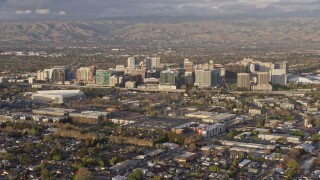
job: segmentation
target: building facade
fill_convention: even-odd
[[[101,85],[109,85],[109,81],[111,74],[112,73],[108,70],[97,70],[96,73],[96,84]]]
[[[245,89],[250,90],[250,74],[248,73],[238,73],[237,76],[237,87],[240,88],[247,88]]]

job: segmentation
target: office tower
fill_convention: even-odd
[[[77,71],[77,82],[82,82],[86,84],[94,84],[95,82],[95,66],[91,66],[89,67],[80,67]]]
[[[66,81],[67,79],[67,69],[63,66],[57,66],[53,68],[52,69],[51,81],[53,82]]]
[[[225,68],[219,68],[220,72],[220,77],[225,77]]]
[[[37,80],[42,81],[48,81],[49,80],[48,73],[48,72],[43,70],[39,70],[38,72],[37,70]]]
[[[184,62],[184,68],[186,72],[194,72],[194,69],[193,62],[189,61],[189,59],[185,59]]]
[[[218,82],[219,70],[211,70],[207,69],[205,70],[203,69],[199,69],[195,71],[195,81],[194,85],[201,87],[211,87],[217,85]]]
[[[283,75],[272,75],[271,77],[271,81],[272,85],[286,85],[287,83],[287,75],[285,74],[281,74]]]
[[[285,61],[281,62],[276,62],[274,65],[274,69],[277,70],[282,70],[283,74],[287,74],[288,72],[288,63]]]
[[[258,63],[251,63],[250,65],[249,63],[249,68],[251,73],[260,71],[260,64]]]
[[[139,75],[143,78],[147,77],[146,76],[146,70],[142,69],[137,69],[131,72],[132,75]]]
[[[256,74],[256,84],[251,86],[251,90],[256,91],[272,91],[272,86],[270,84],[270,73],[268,72],[259,72],[257,73]]]
[[[152,70],[152,61],[150,57],[147,57],[145,61],[146,70],[148,70],[146,71]]]
[[[225,65],[225,78],[227,82],[233,82],[237,80],[237,74],[240,73],[245,73],[246,71],[246,67],[244,66],[230,64],[226,64],[228,65]]]
[[[152,60],[152,66],[156,68],[160,68],[161,66],[161,64],[160,57],[155,57],[151,58]]]
[[[127,61],[128,72],[129,71],[130,72],[138,68],[139,64],[138,66],[138,60],[134,57],[129,57]]]
[[[137,85],[141,83],[143,83],[143,79],[141,75],[139,74],[130,74],[127,80],[132,82],[136,82]]]
[[[192,73],[185,73],[184,80],[184,84],[188,86],[190,86],[194,85],[194,76],[193,78],[194,74]]]
[[[160,67],[160,57],[152,57],[154,58],[147,57],[145,63],[146,61],[146,69],[147,71],[156,69]]]
[[[269,72],[258,72],[257,74],[256,72],[257,78],[257,84],[260,85],[265,85],[270,83],[270,76]]]
[[[211,59],[209,62],[209,69],[211,70],[215,69],[215,66],[213,61]]]
[[[259,64],[259,72],[268,72],[273,69],[274,69],[274,64],[271,62],[263,62]]]
[[[72,70],[69,70],[67,73],[67,79],[70,80],[76,79],[76,71]]]
[[[121,84],[122,84],[123,80],[123,77],[115,76],[111,76],[109,79],[109,85],[112,86],[117,86]]]
[[[237,87],[240,88],[247,88],[245,89],[250,90],[250,74],[248,73],[238,73],[237,76]]]
[[[53,68],[49,69],[45,69],[42,71],[37,71],[37,80],[44,81],[57,82],[61,81],[65,81],[69,78],[67,78],[68,71],[67,73],[67,68],[66,68],[63,66],[56,66]]]
[[[128,57],[127,62],[127,67],[133,66],[134,67],[137,65],[136,60],[136,58],[134,57]]]
[[[96,84],[101,85],[109,85],[109,81],[111,74],[112,73],[108,70],[100,70],[102,69],[96,71]]]
[[[149,78],[160,78],[160,72],[155,70],[150,70],[152,71],[147,71],[146,73],[146,77]]]
[[[220,80],[221,74],[220,76],[221,72],[220,69],[214,69],[210,71],[213,71],[213,86],[217,86],[220,82]]]
[[[166,71],[161,71],[160,74],[160,85],[165,85],[174,86],[176,85],[177,75],[174,71],[168,70],[164,70]]]

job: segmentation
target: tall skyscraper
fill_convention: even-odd
[[[268,72],[257,72],[256,75],[256,84],[255,84],[251,86],[251,90],[256,91],[272,91],[272,85],[270,85],[270,73]]]
[[[194,70],[193,61],[192,63],[189,59],[185,59],[184,62],[184,68],[187,73],[194,72]]]
[[[284,74],[287,74],[288,72],[288,63],[285,61],[281,62],[276,62],[274,65],[274,69],[277,70],[283,70]]]
[[[281,74],[283,75],[272,75],[271,77],[271,81],[272,85],[286,85],[287,83],[287,75],[285,74]]]
[[[51,79],[53,82],[66,81],[67,79],[67,68],[63,66],[57,66],[52,69],[52,74]]]
[[[111,76],[111,72],[108,70],[97,70],[96,73],[96,84],[101,85],[109,85],[109,80]]]
[[[131,71],[136,69],[138,66],[138,62],[136,58],[134,57],[129,57],[127,60],[127,66],[130,73]]]
[[[42,71],[38,71],[37,74],[37,80],[46,81],[54,82],[65,81],[67,80],[67,76],[68,72],[67,73],[67,68],[63,66],[56,66],[53,68],[49,69],[45,69]]]
[[[212,70],[206,69],[207,70],[201,69],[197,69],[199,70],[195,70],[195,81],[194,85],[201,87],[211,87],[217,85],[219,76],[219,70],[215,69],[216,70]]]
[[[82,82],[86,84],[94,84],[95,82],[95,66],[91,66],[89,67],[80,67],[77,71],[77,82]]]
[[[148,58],[150,57],[146,58],[146,69],[147,71],[156,69],[160,67],[160,57],[158,57]]]
[[[245,89],[250,90],[250,74],[248,73],[238,73],[237,76],[237,87],[240,88],[247,88]]]
[[[270,76],[269,72],[260,72],[256,73],[257,75],[257,84],[260,85],[265,85],[270,83]]]
[[[130,66],[134,66],[138,63],[136,63],[136,58],[134,57],[128,57],[127,62],[127,66],[130,67]]]
[[[263,62],[259,64],[259,71],[262,72],[268,72],[273,69],[274,69],[274,64],[271,62]]]
[[[177,75],[174,71],[168,70],[164,70],[166,71],[161,71],[160,74],[160,85],[167,85],[172,86],[176,85]]]

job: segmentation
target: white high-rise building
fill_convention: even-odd
[[[130,72],[136,69],[138,65],[137,66],[138,63],[136,58],[134,57],[129,57],[127,60],[127,65],[129,72]]]
[[[195,71],[195,81],[194,85],[196,86],[203,87],[209,87],[216,86],[218,82],[219,70],[215,69],[216,70],[207,70],[199,69]]]

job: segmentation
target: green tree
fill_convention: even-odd
[[[109,164],[112,166],[116,164],[118,162],[118,158],[114,156],[115,157],[113,157],[109,160]]]
[[[51,175],[47,168],[43,168],[45,169],[42,169],[41,174],[41,179],[46,180],[54,180],[55,178],[51,176]]]
[[[290,168],[297,169],[298,167],[298,162],[296,160],[292,159],[288,160],[287,164],[288,168]]]
[[[143,174],[142,170],[138,169],[135,169],[133,173],[129,174],[128,179],[129,180],[142,180],[143,176]]]
[[[54,148],[51,152],[48,157],[48,159],[52,160],[59,161],[62,159],[62,154],[61,156],[62,153],[60,149],[56,148]]]
[[[320,141],[320,135],[318,134],[313,134],[311,137],[312,140],[315,141]]]
[[[291,130],[290,135],[299,136],[300,136],[302,139],[305,135],[304,131],[298,130],[294,130],[296,131],[292,131]]]
[[[227,133],[227,136],[231,138],[234,138],[235,135],[236,137],[237,133],[236,131],[231,131]]]
[[[287,179],[291,179],[295,174],[295,169],[291,168],[288,168],[284,173],[285,176],[287,176]]]
[[[73,179],[76,180],[86,180],[91,179],[93,178],[91,172],[86,168],[83,167],[79,168],[79,169]]]
[[[320,119],[317,119],[314,121],[317,128],[320,128]]]
[[[217,173],[219,169],[217,166],[213,165],[209,167],[209,171],[214,172],[212,173]]]
[[[30,165],[31,163],[31,159],[29,155],[25,154],[23,154],[20,159],[20,163],[26,165]]]

